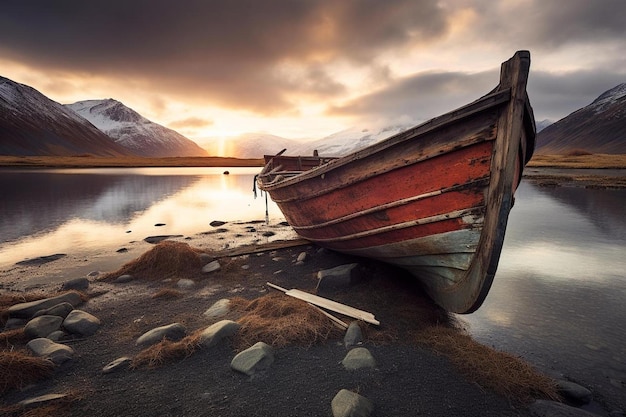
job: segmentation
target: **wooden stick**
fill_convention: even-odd
[[[294,297],[323,308],[351,317],[359,319],[372,324],[379,325],[380,321],[376,320],[373,314],[362,310],[321,297],[295,289],[288,290],[268,282],[267,285],[271,287],[279,290],[290,296]]]

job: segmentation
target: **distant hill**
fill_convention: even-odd
[[[172,157],[195,156],[207,156],[207,152],[194,142],[175,131],[153,122],[145,118],[135,111],[120,102],[113,99],[106,99],[102,100],[93,100],[81,101],[65,106],[91,122],[95,126],[110,137],[118,144],[128,149],[137,155],[147,157]]]
[[[290,151],[294,149],[299,143],[297,141],[270,134],[262,133],[246,133],[241,135],[224,139],[211,139],[211,145],[204,145],[209,155],[216,155],[240,158],[260,158],[264,155],[273,155],[286,148]]]
[[[116,143],[109,137],[83,118],[29,86],[17,83],[4,77],[0,77],[0,154],[16,156],[66,156],[90,154],[97,156],[128,156],[133,153]]]
[[[577,150],[593,153],[620,154],[626,153],[626,82],[603,93],[589,105],[548,126],[537,135],[537,141],[536,152],[543,154],[562,154]]]

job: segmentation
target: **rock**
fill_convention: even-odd
[[[562,380],[557,380],[557,387],[559,394],[569,401],[575,404],[587,404],[591,402],[593,395],[591,391],[584,387],[580,385],[570,381]]]
[[[356,263],[352,263],[338,266],[334,268],[319,271],[317,275],[318,282],[317,287],[319,289],[331,289],[344,288],[352,284],[356,279],[355,269],[359,265]]]
[[[63,327],[71,333],[86,336],[93,335],[98,329],[101,323],[99,319],[92,315],[81,310],[73,310],[68,315],[63,322]]]
[[[42,256],[17,262],[16,261],[16,265],[27,266],[38,266],[50,262],[60,259],[67,256],[67,254],[54,254],[52,255]]]
[[[9,317],[13,317],[30,319],[37,311],[47,309],[63,302],[67,302],[75,307],[82,303],[80,295],[75,292],[69,292],[55,297],[24,303],[16,304],[8,308],[8,313]]]
[[[126,274],[119,276],[114,280],[113,279],[113,283],[126,283],[131,281],[135,278],[131,275],[129,274]]]
[[[218,227],[223,226],[227,222],[216,220],[210,222],[210,226],[214,227]]]
[[[225,338],[232,336],[239,330],[240,326],[239,324],[233,321],[229,320],[222,320],[210,326],[203,331],[200,336],[200,344],[206,348],[211,347],[217,344]]]
[[[333,417],[367,417],[372,414],[374,407],[373,403],[368,399],[358,394],[348,390],[342,389],[336,394],[331,403],[331,406]]]
[[[23,407],[38,407],[45,403],[61,399],[67,397],[67,394],[47,394],[36,397],[33,397],[19,402],[18,404]]]
[[[97,276],[101,273],[98,271],[92,271],[86,276],[93,277]]]
[[[198,255],[202,262],[206,264],[214,260],[214,257],[207,253],[200,253]]]
[[[299,265],[303,264],[307,259],[308,258],[308,254],[305,252],[301,252],[298,256],[296,260],[296,264]]]
[[[188,290],[194,287],[195,286],[195,282],[193,280],[189,279],[179,279],[176,284],[178,288],[184,290]]]
[[[62,290],[77,290],[82,291],[88,289],[89,285],[89,280],[85,277],[81,277],[64,282],[61,287]]]
[[[355,370],[365,368],[373,368],[376,366],[376,362],[369,350],[363,347],[358,347],[349,351],[343,360],[342,364],[346,370]]]
[[[35,313],[34,317],[45,315],[60,316],[58,317],[64,318],[75,308],[69,303],[65,302],[56,305],[47,309],[41,310]]]
[[[68,346],[54,342],[46,338],[36,338],[27,343],[27,348],[32,351],[35,356],[47,358],[57,365],[61,364],[73,358],[74,350]]]
[[[596,414],[588,412],[584,410],[553,401],[541,400],[537,400],[529,406],[529,410],[532,416],[539,417],[598,417]]]
[[[4,327],[4,331],[11,330],[19,328],[24,327],[28,321],[29,320],[18,318],[9,318],[6,322]]]
[[[123,247],[118,249],[117,248],[116,253],[124,253],[128,252],[128,249],[125,247]]]
[[[64,318],[56,316],[50,315],[42,315],[31,320],[27,323],[24,329],[24,334],[30,339],[40,338],[45,337],[60,328]]]
[[[344,336],[344,346],[348,349],[363,343],[363,338],[361,328],[357,321],[352,321],[349,326]]]
[[[167,225],[164,223],[157,223],[153,226],[157,227],[161,227]]]
[[[182,235],[160,235],[156,236],[151,236],[144,238],[144,241],[148,243],[153,244],[159,243],[162,241],[172,238],[179,238],[184,236]]]
[[[113,361],[104,366],[101,373],[106,374],[111,373],[118,370],[127,369],[129,366],[131,362],[131,358],[127,357],[121,357]]]
[[[250,376],[258,372],[269,368],[274,361],[274,356],[272,347],[263,342],[257,342],[256,344],[236,355],[231,362],[231,368]]]
[[[275,232],[270,231],[266,231],[262,233],[262,236],[265,237],[270,237],[275,235]]]
[[[207,264],[202,268],[202,272],[204,273],[208,273],[216,271],[220,269],[221,267],[219,261],[215,260]]]
[[[216,302],[208,309],[202,314],[208,318],[215,318],[223,316],[227,314],[230,310],[230,299],[221,299]]]
[[[57,330],[47,335],[46,338],[54,342],[58,342],[63,339],[66,335],[66,333],[65,332],[61,330]]]
[[[149,346],[158,343],[164,338],[174,341],[177,341],[186,336],[186,329],[181,323],[174,323],[172,324],[155,328],[145,333],[136,340],[136,345],[141,346]]]

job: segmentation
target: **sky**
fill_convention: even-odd
[[[586,105],[607,90],[626,81],[626,0],[297,0],[117,0],[99,1],[73,0],[4,0],[0,9],[0,75],[34,88],[63,105],[81,100],[114,98],[155,122],[178,131],[199,143],[249,132],[262,132],[298,140],[317,139],[348,128],[421,122],[465,104],[489,92],[498,82],[500,64],[519,50],[531,51],[531,69],[528,90],[537,120],[557,120]]]

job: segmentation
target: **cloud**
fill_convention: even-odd
[[[497,70],[477,73],[447,72],[425,72],[397,80],[384,89],[355,99],[343,105],[330,107],[328,111],[329,115],[356,116],[360,118],[381,117],[393,118],[407,117],[415,121],[421,121],[426,120],[466,104],[487,93],[497,85],[499,80],[499,74]]]
[[[343,91],[342,85],[330,76],[324,66],[339,59],[365,64],[381,51],[405,45],[432,41],[446,32],[446,16],[436,0],[390,0],[383,2],[360,0],[331,1],[311,0],[246,0],[227,2],[192,0],[175,3],[165,0],[87,2],[79,0],[52,2],[43,0],[27,2],[8,0],[0,14],[0,52],[6,57],[40,67],[93,75],[135,79],[173,94],[212,100],[219,105],[243,108],[266,114],[289,110],[299,94],[332,98]],[[280,67],[285,64],[305,68],[297,76],[285,77]]]
[[[183,128],[190,129],[194,129],[201,128],[213,125],[215,123],[211,120],[205,119],[197,117],[192,117],[184,119],[173,121],[169,123],[169,127],[173,129]]]

